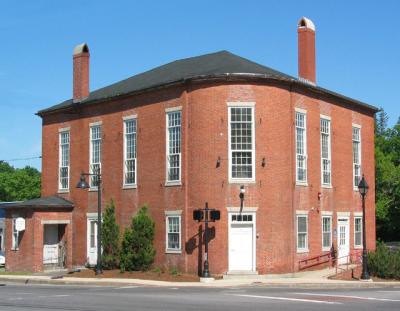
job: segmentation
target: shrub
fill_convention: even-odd
[[[112,199],[105,209],[103,214],[102,231],[102,246],[103,250],[102,259],[102,267],[107,270],[108,269],[114,269],[119,266],[120,248],[120,233],[118,224],[116,223],[115,210],[115,205]]]
[[[125,230],[122,242],[121,257],[120,265],[121,271],[147,271],[153,262],[156,252],[153,246],[153,243],[155,231],[155,223],[149,215],[148,212],[148,208],[146,205],[141,208],[136,216],[132,218],[131,226]]]
[[[400,248],[396,251],[392,251],[382,242],[378,242],[376,250],[373,252],[369,252],[368,257],[368,263],[369,271],[371,275],[386,279],[400,279]]]

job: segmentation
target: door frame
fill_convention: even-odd
[[[251,224],[253,229],[252,234],[252,269],[248,271],[251,272],[255,272],[256,270],[256,209],[245,209],[242,211],[242,215],[252,215],[252,221],[244,221],[238,222],[232,221],[232,215],[239,215],[239,208],[235,208],[231,209],[228,209],[228,245],[227,249],[228,255],[227,253],[228,259],[228,271],[237,271],[235,270],[230,270],[230,261],[231,263],[230,254],[230,246],[231,232],[232,224]]]
[[[350,221],[350,213],[337,213],[337,253],[338,263],[340,263],[340,256],[339,252],[340,242],[340,224],[345,223],[347,223],[346,240],[347,240],[348,248],[348,254],[349,256],[351,252],[350,239],[350,232],[351,228]],[[346,219],[346,220],[341,222],[341,219]]]
[[[91,248],[90,245],[90,223],[94,221],[97,222],[98,220],[98,214],[96,213],[87,213],[87,221],[86,230],[87,228],[86,237],[86,242],[87,250],[86,254],[87,258],[87,262],[90,266],[91,265],[90,262],[89,252]],[[95,250],[96,262],[97,260],[97,242],[98,228],[98,224],[95,228],[95,245],[96,245]],[[92,264],[95,265],[96,263]]]

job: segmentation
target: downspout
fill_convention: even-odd
[[[189,172],[188,174],[189,166],[189,157],[188,153],[189,149],[188,145],[189,141],[189,134],[188,134],[190,126],[189,115],[190,117],[189,108],[188,88],[188,84],[185,80],[184,96],[185,106],[184,112],[185,110],[185,134],[184,138],[185,144],[185,170],[184,177],[185,175],[184,192],[184,206],[185,228],[185,241],[188,237],[188,224],[191,219],[189,216],[189,192],[188,194],[189,188]],[[184,257],[185,263],[185,272],[188,273],[188,256],[186,252]]]

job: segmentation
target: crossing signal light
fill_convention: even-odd
[[[212,221],[220,220],[220,211],[216,210],[211,210],[210,213],[210,217]]]
[[[203,220],[204,216],[204,212],[203,211],[198,209],[199,210],[194,210],[193,213],[193,219],[197,221],[199,221]]]

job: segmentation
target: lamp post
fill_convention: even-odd
[[[241,185],[240,188],[240,192],[239,196],[240,200],[240,212],[239,214],[241,215],[243,208],[244,197],[245,191],[244,185]]]
[[[361,180],[358,185],[358,188],[360,193],[362,197],[362,204],[363,214],[362,218],[363,246],[363,253],[362,258],[363,261],[361,279],[364,280],[369,280],[370,278],[368,270],[367,254],[366,243],[366,233],[365,212],[365,197],[368,191],[369,187],[363,175]]]
[[[101,182],[102,184],[101,178],[101,174],[99,173],[86,173],[82,172],[80,178],[80,180],[77,185],[76,188],[82,189],[86,189],[90,188],[90,186],[87,181],[86,182],[85,176],[95,176],[97,180],[98,200],[98,210],[97,231],[97,262],[95,272],[96,276],[103,273],[102,269],[101,256]]]

